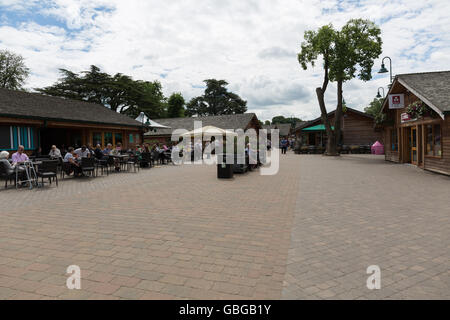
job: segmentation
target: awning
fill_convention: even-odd
[[[196,129],[185,133],[180,136],[194,136],[211,135],[209,136],[218,135],[222,135],[238,136],[235,132],[227,130],[212,126],[204,126],[206,127],[198,128]]]
[[[135,120],[142,123],[144,127],[145,126],[153,129],[157,128],[164,129],[170,129],[170,127],[163,125],[152,120],[146,116],[145,115],[142,111],[140,114]]]
[[[321,124],[319,125],[318,125],[302,129],[302,131],[326,131],[325,125]],[[331,126],[332,130],[334,130],[334,126]]]

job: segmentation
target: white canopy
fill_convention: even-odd
[[[140,114],[135,120],[139,122],[148,127],[153,128],[165,128],[169,129],[170,127],[163,125],[154,121],[149,118],[142,112]]]
[[[205,134],[213,136],[216,135],[222,135],[237,136],[237,133],[236,133],[232,131],[223,129],[213,126],[204,126],[204,127],[193,130],[180,135],[184,137],[189,136],[200,136]]]

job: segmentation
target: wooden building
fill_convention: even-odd
[[[387,97],[384,102],[382,110],[386,117],[382,125],[384,138],[386,142],[385,150],[386,160],[401,163],[409,163],[424,169],[449,175],[450,170],[450,71],[436,72],[406,74],[396,75]]]
[[[286,123],[280,124],[276,123],[278,124],[267,125],[263,125],[262,128],[267,130],[267,136],[270,141],[271,139],[271,130],[274,129],[278,129],[279,131],[279,139],[288,138],[291,136],[292,128],[291,124],[290,123]]]
[[[202,126],[213,126],[224,129],[232,130],[243,129],[244,131],[250,128],[254,129],[258,132],[261,127],[255,113],[245,113],[243,114],[221,115],[214,116],[190,117],[156,119],[157,122],[163,125],[170,127],[170,129],[158,129],[147,132],[144,136],[145,142],[152,144],[159,143],[170,143],[171,141],[172,131],[178,129],[185,129],[189,131],[194,130],[194,121],[202,121]]]
[[[340,145],[349,146],[366,146],[371,145],[377,141],[382,141],[382,135],[379,129],[377,132],[374,127],[374,118],[370,115],[354,109],[346,107],[342,117],[341,130],[342,128],[342,136],[340,140]],[[305,122],[295,128],[296,138],[300,141],[300,145],[314,146],[326,148],[327,138],[325,127],[320,116],[314,120]],[[335,111],[331,111],[328,115],[331,124],[333,124]]]
[[[67,99],[20,91],[0,89],[0,150],[17,150],[18,145],[24,145],[27,154],[41,145],[43,153],[47,153],[53,144],[59,147],[79,146],[89,144],[95,146],[98,142],[104,147],[109,143],[115,145],[120,141],[125,148],[132,147],[141,141],[144,128],[142,124],[126,116],[110,110],[102,105],[75,100]]]

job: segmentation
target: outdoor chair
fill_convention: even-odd
[[[133,169],[134,167],[134,172],[139,172],[140,167],[140,163],[138,159],[138,157],[131,157],[127,160],[126,165],[127,171],[130,171],[131,166]]]
[[[71,166],[69,162],[62,162],[61,169],[61,179],[64,179],[64,176],[67,175],[69,176],[72,172],[72,170]]]
[[[15,176],[15,172],[13,172],[9,174],[8,173],[4,164],[0,162],[0,177],[5,179],[5,190],[7,187],[8,181],[14,181],[14,183],[16,183]]]
[[[141,167],[145,168],[147,167],[151,167],[152,160],[152,156],[149,152],[145,152],[141,154],[142,160],[140,162]]]
[[[86,172],[88,172],[91,177],[95,176],[95,163],[93,158],[82,158],[81,161],[81,170],[83,174]]]
[[[108,164],[106,158],[100,159],[95,158],[94,163],[96,170],[96,175],[98,175],[98,170],[100,167],[101,171],[102,176],[106,170],[106,174],[109,175]]]
[[[110,156],[108,156],[106,160],[107,169],[110,170],[111,168],[115,168],[115,161],[114,157]]]
[[[56,186],[58,186],[58,179],[57,175],[58,167],[58,160],[44,160],[40,166],[39,167],[37,172],[37,176],[40,177],[42,181],[42,185],[44,185],[44,178],[49,180],[49,184],[53,183],[52,182],[52,178],[56,182]]]

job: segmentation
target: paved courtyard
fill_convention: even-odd
[[[0,190],[0,299],[172,299],[309,299],[450,298],[450,208],[449,204],[450,178],[422,171],[410,166],[387,163],[380,157],[359,155],[330,158],[313,155],[287,155],[281,157],[280,173],[274,176],[262,176],[255,172],[235,176],[231,181],[216,180],[216,167],[194,165],[168,166],[132,173],[120,173],[98,178],[60,181],[60,186],[35,190]],[[66,267],[77,264],[81,269],[81,290],[69,290],[66,286]],[[366,286],[366,268],[377,264],[381,270],[381,290],[369,290]]]

